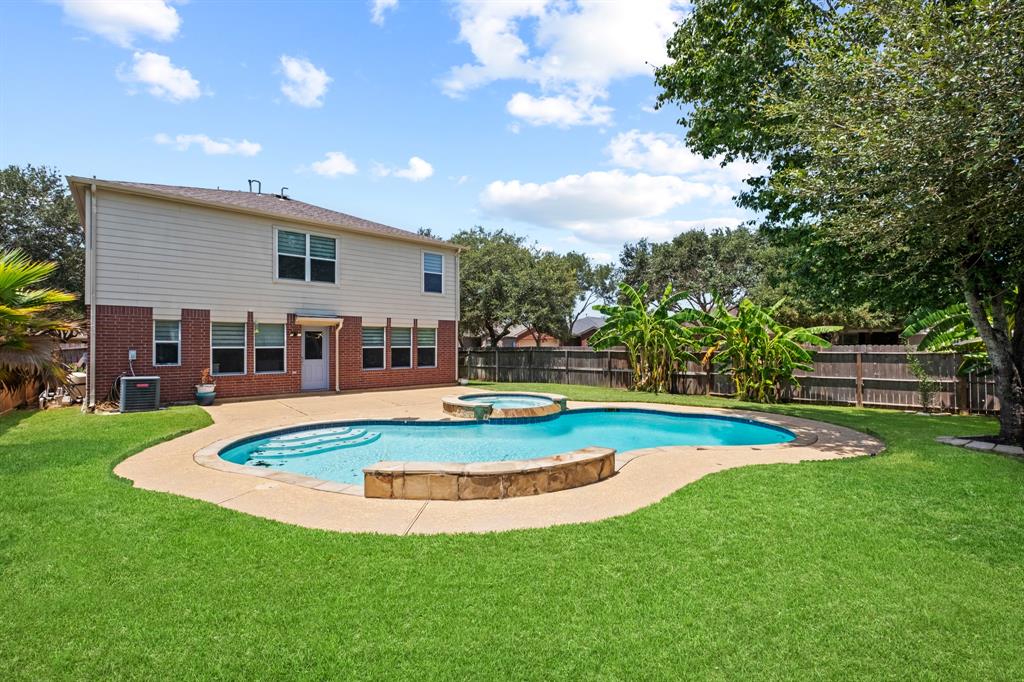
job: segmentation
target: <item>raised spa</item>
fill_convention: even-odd
[[[426,482],[431,477],[451,488],[442,499],[470,499],[459,494],[459,486],[467,479],[491,476],[500,496],[546,492],[598,481],[614,473],[614,453],[658,446],[721,446],[778,444],[792,441],[796,436],[786,429],[746,419],[709,415],[680,414],[638,409],[594,408],[567,411],[553,416],[527,419],[447,422],[393,421],[356,421],[277,431],[236,442],[219,452],[221,459],[243,466],[268,467],[321,480],[357,484],[364,483],[364,469],[367,496],[418,497],[406,491],[370,491],[371,478],[377,483],[416,473]],[[523,493],[509,492],[509,481],[496,480],[518,474],[538,476],[544,472],[544,480]],[[569,465],[581,471],[565,473]]]
[[[495,408],[503,409],[514,408],[527,408],[540,407],[553,404],[553,400],[546,396],[526,394],[507,394],[503,395],[483,394],[460,395],[460,400],[471,403],[489,405]]]
[[[442,406],[445,412],[459,417],[478,420],[499,418],[536,417],[554,414],[566,410],[566,396],[554,394],[524,393],[478,393],[458,396],[447,396],[442,399]]]

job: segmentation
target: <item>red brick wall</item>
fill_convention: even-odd
[[[203,369],[210,367],[210,314],[208,310],[183,309],[181,315],[181,366],[153,366],[153,316],[151,308],[99,305],[96,311],[96,401],[106,400],[115,379],[129,371],[128,349],[137,350],[137,360],[132,363],[136,374],[161,376],[161,401],[166,402],[193,401],[194,388]],[[361,317],[346,317],[340,333],[341,389],[390,388],[407,386],[454,383],[457,356],[456,327],[454,321],[441,321],[438,325],[437,368],[416,368],[415,333],[414,327],[413,369],[362,370]],[[286,374],[255,374],[254,324],[253,313],[248,313],[246,375],[216,376],[218,398],[295,393],[301,391],[301,336],[301,326],[295,323],[294,314],[288,317],[286,347]],[[335,389],[336,359],[334,329],[330,329],[330,389]],[[385,348],[385,362],[390,365],[390,351]]]
[[[417,368],[416,324],[414,320],[413,332],[412,368],[391,369],[390,365],[391,321],[387,321],[388,331],[386,335],[385,358],[385,369],[362,370],[362,318],[346,316],[340,333],[341,337],[341,371],[340,381],[342,390],[355,389],[390,388],[407,386],[455,383],[457,355],[456,325],[454,321],[439,321],[437,328],[437,366],[433,368]]]

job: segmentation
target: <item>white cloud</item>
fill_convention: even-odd
[[[374,173],[380,177],[392,176],[407,179],[415,182],[419,182],[431,177],[434,173],[434,168],[430,163],[419,157],[414,156],[409,159],[407,168],[393,168],[378,164],[374,169]]]
[[[594,100],[606,97],[608,85],[614,80],[639,75],[649,75],[651,66],[666,62],[665,44],[674,29],[674,23],[682,18],[682,3],[672,0],[646,0],[642,2],[566,2],[562,0],[519,0],[497,3],[486,3],[462,0],[456,9],[460,25],[459,39],[470,47],[476,61],[452,68],[442,83],[443,92],[454,97],[462,96],[473,89],[498,80],[515,79],[537,84],[542,91],[537,100],[562,98],[581,101],[592,109]],[[575,125],[565,115],[551,120],[557,125]],[[610,107],[599,107],[606,118],[611,112]],[[588,116],[580,116],[579,123],[590,123]]]
[[[371,21],[381,27],[384,23],[386,14],[389,10],[393,10],[398,4],[398,0],[372,0],[371,5]]]
[[[327,86],[332,80],[323,69],[318,68],[306,59],[282,55],[280,59],[280,65],[286,80],[281,84],[281,91],[292,103],[304,107],[319,107],[323,105],[323,97],[327,90]]]
[[[335,177],[339,175],[351,175],[357,172],[357,165],[352,161],[342,152],[333,151],[327,152],[324,159],[311,164],[312,170],[317,174],[329,177]]]
[[[708,222],[719,224],[726,220],[736,223],[736,219],[716,219],[712,221],[676,221],[663,218],[666,213],[679,206],[700,200],[718,203],[728,202],[733,192],[727,186],[690,181],[671,175],[628,174],[620,170],[613,170],[566,176],[547,183],[524,183],[517,180],[492,182],[481,193],[480,202],[483,209],[493,215],[541,226],[564,228],[593,240],[614,242],[646,236],[656,240],[670,238],[680,231]]]
[[[153,137],[155,142],[162,145],[171,145],[180,151],[185,151],[194,145],[198,146],[207,155],[229,155],[254,156],[260,152],[263,147],[258,143],[251,142],[246,139],[238,141],[228,138],[213,139],[204,134],[180,134],[172,137],[162,132]]]
[[[635,129],[616,135],[609,143],[606,150],[613,165],[650,172],[681,175],[693,180],[736,184],[749,177],[760,175],[764,170],[760,165],[739,161],[722,166],[720,158],[706,159],[688,149],[683,140],[672,134],[644,132]]]
[[[101,36],[122,47],[130,47],[137,37],[143,36],[162,41],[172,40],[178,32],[181,20],[175,9],[163,0],[63,0],[62,5],[66,19],[73,24]]]
[[[595,105],[593,97],[578,97],[574,99],[565,95],[534,97],[524,92],[518,92],[507,102],[507,109],[510,114],[535,126],[552,124],[562,128],[577,125],[604,125],[610,123],[612,107]]]
[[[117,77],[125,82],[142,86],[153,96],[175,102],[197,99],[201,93],[199,83],[187,69],[175,66],[167,56],[151,52],[135,51],[132,64],[128,69],[123,65],[117,69]]]

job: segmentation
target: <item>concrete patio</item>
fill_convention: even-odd
[[[445,419],[441,399],[454,390],[450,387],[301,396],[219,404],[207,409],[215,424],[140,452],[115,466],[115,473],[134,482],[135,487],[191,497],[253,515],[306,527],[347,532],[373,532],[399,535],[499,531],[595,521],[629,513],[653,503],[711,472],[747,465],[823,460],[876,454],[885,446],[878,439],[843,427],[786,416],[745,411],[636,403],[589,403],[570,401],[569,409],[596,406],[644,407],[668,412],[718,414],[740,416],[788,428],[799,436],[796,442],[779,445],[712,447],[661,447],[616,454],[616,475],[595,484],[553,493],[496,500],[463,501],[371,499],[352,494],[351,486],[333,484],[311,487],[309,481],[291,480],[286,472],[255,476],[213,469],[196,463],[195,453],[213,443],[261,431],[310,422],[373,418]]]

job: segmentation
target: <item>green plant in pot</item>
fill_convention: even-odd
[[[216,396],[216,384],[208,367],[202,371],[199,383],[195,387],[197,404],[203,406],[208,406],[213,404]]]

